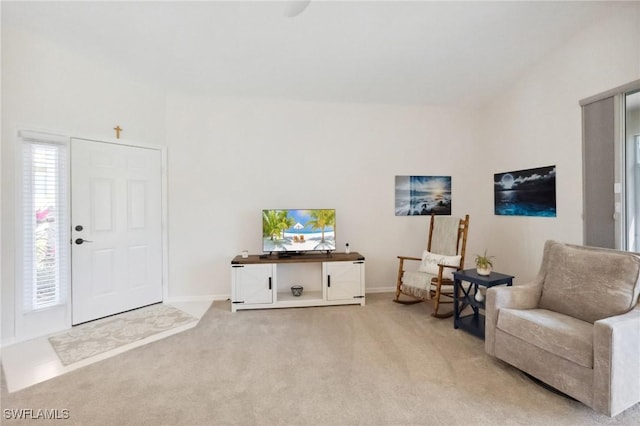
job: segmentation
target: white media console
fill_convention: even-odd
[[[365,257],[358,253],[307,253],[281,258],[276,255],[250,255],[246,258],[237,255],[231,262],[232,288],[231,310],[260,309],[339,305],[354,304],[365,305]],[[293,285],[300,285],[304,288],[300,296],[293,296],[291,289]]]

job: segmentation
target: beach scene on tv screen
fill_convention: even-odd
[[[277,210],[263,210],[262,218],[263,224],[263,252],[287,251],[320,251],[335,250],[335,209],[297,210]]]

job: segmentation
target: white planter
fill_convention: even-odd
[[[485,268],[477,267],[477,271],[478,275],[487,276],[491,274],[492,269],[490,266]]]

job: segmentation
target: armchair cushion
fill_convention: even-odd
[[[497,327],[504,332],[521,339],[546,351],[585,367],[593,368],[593,324],[555,312],[542,309],[530,309],[526,310],[512,309],[501,309],[498,320]]]
[[[640,258],[630,253],[626,255],[620,252],[609,251],[600,249],[594,250],[560,243],[550,244],[546,276],[542,285],[542,291],[539,307],[560,313],[592,323],[598,320],[628,312],[635,304],[638,298],[640,271]]]
[[[453,272],[457,270],[460,266],[461,260],[461,255],[451,256],[447,256],[429,252],[430,251],[424,249],[421,262],[418,271],[431,275],[438,276],[439,272],[439,265],[445,265],[443,272],[443,278],[453,280]]]

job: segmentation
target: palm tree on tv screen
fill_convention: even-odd
[[[335,210],[320,209],[318,210],[311,210],[309,215],[311,219],[306,223],[314,229],[321,229],[321,240],[320,244],[325,243],[325,228],[328,226],[335,226]]]
[[[286,230],[292,227],[295,223],[294,218],[288,216],[288,212],[283,210],[278,212],[277,217],[277,223],[279,231],[281,234],[283,239],[285,238],[284,234]]]
[[[270,236],[271,241],[279,234],[279,230],[278,221],[279,223],[277,212],[274,210],[264,210],[263,213],[263,236]]]

